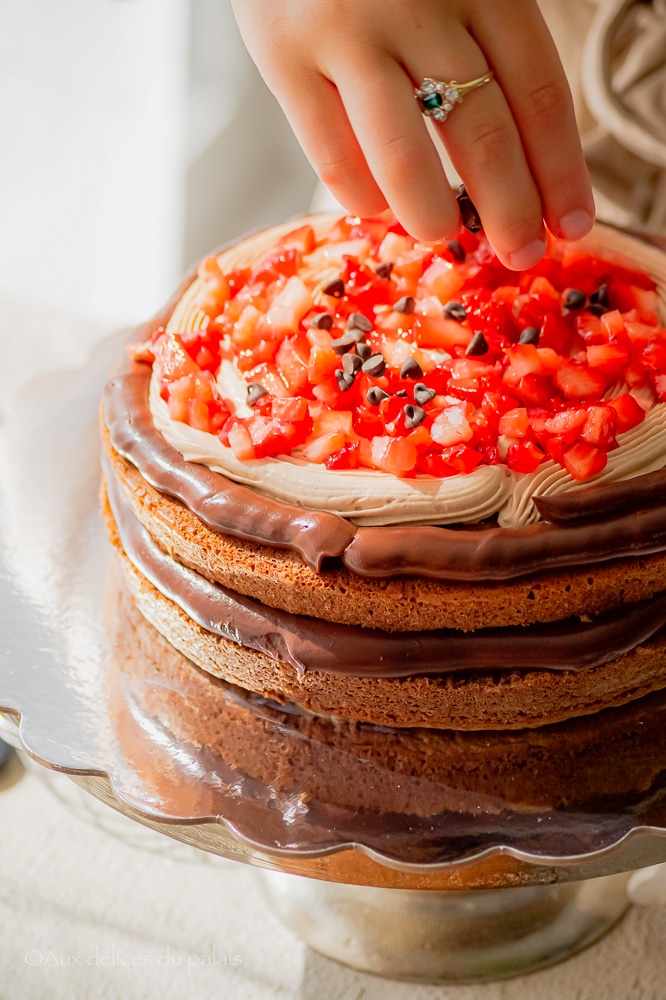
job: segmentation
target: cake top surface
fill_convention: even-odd
[[[666,278],[663,254],[602,227],[583,243],[573,245],[551,240],[545,260],[527,272],[510,272],[499,263],[483,235],[461,234],[459,240],[440,244],[417,244],[392,220],[323,216],[269,230],[205,259],[165,327],[155,330],[149,342],[131,346],[132,357],[152,363],[151,409],[155,425],[181,454],[277,499],[338,513],[360,524],[481,522],[497,513],[500,525],[517,526],[540,518],[534,498],[578,490],[593,482],[619,482],[663,468],[666,463],[666,332],[660,323],[660,289]]]

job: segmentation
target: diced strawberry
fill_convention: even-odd
[[[605,451],[585,441],[581,440],[565,449],[562,459],[562,464],[571,477],[577,481],[585,481],[596,475],[605,468],[608,458]]]
[[[319,464],[323,463],[332,455],[344,447],[347,442],[345,435],[339,432],[330,434],[328,433],[313,437],[307,441],[302,450],[303,457],[308,461]]]
[[[307,254],[313,250],[315,246],[315,235],[312,225],[306,224],[293,230],[283,237],[281,241],[282,246],[296,249],[302,254]]]
[[[554,306],[559,307],[560,299],[559,294],[549,280],[543,276],[537,276],[531,282],[529,292],[530,296],[540,296],[546,299],[550,299]]]
[[[405,398],[393,394],[380,402],[379,411],[384,427],[384,433],[393,436],[405,433],[405,417],[404,412]]]
[[[286,397],[290,395],[288,390],[279,373],[275,365],[270,363],[262,363],[249,371],[246,376],[248,383],[253,382],[257,382],[261,385],[273,396],[282,397]]]
[[[290,393],[299,393],[308,383],[308,370],[310,358],[310,345],[304,335],[289,336],[282,340],[275,356],[275,364],[282,379]]]
[[[623,433],[642,422],[645,416],[645,410],[630,393],[625,393],[608,400],[607,405],[611,407],[616,411],[617,417],[617,434]]]
[[[600,317],[602,326],[604,329],[608,338],[612,338],[624,332],[624,320],[622,314],[617,310],[613,310],[604,314]]]
[[[448,406],[437,415],[431,427],[431,436],[435,442],[445,447],[469,441],[474,434],[469,419],[473,410],[469,403],[460,403],[462,404]]]
[[[198,268],[198,276],[200,280],[200,287],[196,296],[196,305],[205,312],[211,315],[219,315],[230,296],[230,288],[228,279],[221,269],[216,255],[209,255],[200,264]]]
[[[280,246],[268,254],[253,268],[249,280],[249,284],[261,285],[265,286],[276,282],[281,278],[286,278],[296,275],[301,265],[302,256],[299,250],[295,247]]]
[[[587,363],[590,368],[595,369],[608,376],[618,375],[626,368],[629,358],[628,352],[622,348],[611,344],[590,344],[587,348],[586,353]]]
[[[255,450],[248,428],[241,423],[234,423],[228,431],[228,445],[232,448],[235,458],[242,462],[255,459]]]
[[[276,397],[272,398],[271,403],[271,413],[273,417],[280,421],[296,423],[301,421],[309,417],[308,406],[308,400],[299,396],[291,398],[287,397],[282,398]]]
[[[216,399],[207,404],[209,413],[209,433],[218,434],[229,417],[229,412],[224,402]]]
[[[381,242],[377,252],[377,259],[382,262],[395,262],[401,255],[413,252],[414,246],[413,242],[408,236],[389,231]]]
[[[507,366],[504,371],[504,380],[510,385],[517,385],[524,376],[532,374],[542,374],[544,369],[543,362],[536,347],[531,344],[513,344],[506,352]]]
[[[340,367],[340,359],[333,349],[332,344],[334,338],[326,331],[315,328],[310,328],[307,333],[307,339],[311,345],[308,363],[308,379],[315,386]]]
[[[462,474],[468,474],[473,471],[477,466],[483,462],[483,456],[480,452],[473,448],[463,444],[446,448],[442,452],[441,457],[444,463],[457,473]]]
[[[391,282],[398,296],[407,294],[416,295],[419,285],[419,280],[424,270],[424,258],[423,251],[415,249],[400,255],[393,262],[393,268],[391,274]]]
[[[558,437],[549,437],[544,442],[547,453],[551,459],[561,465],[564,465],[564,454],[566,447],[566,445],[564,441]]]
[[[339,389],[336,379],[330,375],[322,378],[318,383],[312,387],[312,393],[316,400],[326,404],[333,409],[339,406],[343,397],[343,393]]]
[[[259,339],[251,347],[245,348],[239,351],[237,357],[237,366],[243,372],[248,372],[262,364],[273,362],[278,346],[278,342],[274,340]]]
[[[576,440],[580,435],[587,419],[588,411],[584,408],[565,409],[544,421],[544,433],[555,436],[565,444],[569,444]]]
[[[644,323],[636,319],[630,319],[626,316],[624,326],[632,344],[637,346],[639,349],[643,349],[652,339],[655,332],[654,325]]]
[[[420,347],[437,348],[450,352],[457,346],[466,347],[472,337],[472,331],[469,326],[447,318],[443,314],[442,305],[438,298],[433,296],[428,296],[418,302],[415,314],[414,331],[417,343]]]
[[[574,336],[574,330],[571,323],[556,313],[550,311],[544,318],[541,328],[539,339],[539,346],[543,348],[551,348],[559,354],[565,356],[569,354]]]
[[[256,333],[258,321],[263,318],[263,313],[254,304],[248,304],[243,310],[233,324],[232,339],[234,343],[239,350],[246,348],[252,348],[258,340]]]
[[[207,432],[210,430],[210,426],[208,405],[202,400],[194,398],[188,401],[188,422],[190,426],[196,429]]]
[[[454,299],[464,283],[464,278],[460,270],[443,258],[436,256],[421,278],[420,285],[428,295],[434,295],[438,297],[442,305]]]
[[[531,473],[540,465],[544,458],[544,453],[534,442],[527,440],[511,443],[507,449],[506,460],[508,467],[515,471],[523,473]]]
[[[323,406],[319,407],[313,405],[309,408],[313,419],[313,432],[314,436],[341,434],[348,440],[352,440],[354,436],[352,412],[348,410],[332,411]]]
[[[642,353],[642,358],[646,367],[652,371],[660,374],[666,372],[666,335],[659,330]]]
[[[519,397],[522,402],[535,406],[542,407],[549,403],[552,399],[553,392],[552,387],[552,382],[550,378],[532,374],[529,374],[520,379],[514,390],[515,394]]]
[[[360,461],[360,443],[357,441],[346,444],[328,457],[324,463],[327,469],[353,469],[358,468]]]
[[[273,300],[267,314],[267,319],[272,336],[276,338],[297,331],[301,320],[314,304],[312,294],[300,277],[294,275],[289,277],[286,283]]]
[[[617,412],[612,406],[589,406],[580,439],[605,450],[608,450],[616,445],[617,419]]]
[[[180,335],[176,334],[165,334],[153,344],[153,352],[159,368],[160,379],[164,383],[173,382],[187,375],[199,373],[201,370],[185,348]]]
[[[379,414],[378,408],[358,406],[353,416],[353,425],[355,433],[361,437],[366,439],[370,439],[377,436],[381,436],[384,432],[384,424]]]
[[[219,356],[213,353],[208,346],[204,345],[200,347],[195,356],[195,360],[199,367],[203,369],[212,371],[217,369],[219,366]]]
[[[507,411],[501,417],[499,421],[498,430],[499,434],[514,438],[522,438],[528,433],[529,427],[529,423],[527,409],[523,407],[518,407]]]
[[[600,317],[586,311],[581,313],[576,314],[575,322],[578,335],[583,339],[586,344],[596,344],[604,342],[604,330]]]
[[[567,398],[585,399],[597,399],[602,395],[607,383],[607,377],[597,369],[591,369],[571,361],[564,361],[554,376],[553,380],[555,385]]]
[[[413,470],[419,457],[415,445],[406,437],[393,438],[393,437],[380,436],[372,439],[371,446],[371,454],[373,465],[383,471],[392,473],[397,476],[403,476]]]

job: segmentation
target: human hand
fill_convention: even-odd
[[[533,0],[231,0],[243,37],[265,80],[279,100],[303,148],[323,182],[348,210],[363,217],[390,208],[409,233],[424,242],[452,238],[461,223],[456,200],[413,93],[424,77],[466,83],[493,69],[495,79],[470,93],[435,128],[480,215],[486,234],[503,263],[518,270],[538,262],[546,248],[544,222],[557,237],[579,239],[593,225],[594,204],[575,121],[570,92],[554,44]]]

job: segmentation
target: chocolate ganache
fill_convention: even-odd
[[[556,623],[500,628],[486,628],[469,634],[452,629],[389,633],[374,629],[338,624],[274,609],[212,582],[164,553],[130,511],[108,469],[106,479],[109,500],[124,551],[136,567],[161,593],[180,606],[203,629],[290,664],[301,674],[307,670],[329,671],[357,676],[393,677],[454,673],[459,670],[520,669],[575,670],[595,667],[627,652],[649,639],[666,624],[666,593],[598,616],[588,623],[574,617]]]

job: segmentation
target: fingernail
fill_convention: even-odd
[[[593,216],[587,211],[583,209],[578,209],[570,212],[563,216],[560,221],[560,230],[562,238],[566,240],[576,240],[581,238],[589,232],[594,222]]]
[[[524,270],[538,263],[544,255],[546,248],[546,241],[542,239],[537,239],[508,256],[509,266],[515,270]]]

